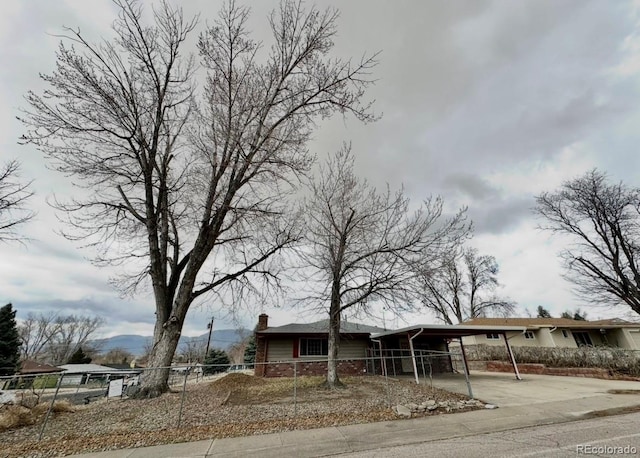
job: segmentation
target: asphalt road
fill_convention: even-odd
[[[509,431],[427,442],[417,444],[360,452],[336,455],[345,458],[396,457],[424,457],[431,456],[440,458],[477,457],[560,457],[593,456],[605,457],[640,456],[640,412],[601,418],[513,430]]]

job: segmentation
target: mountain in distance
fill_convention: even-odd
[[[115,349],[122,349],[127,351],[136,356],[142,356],[145,352],[145,346],[151,345],[153,337],[151,336],[129,335],[119,335],[108,338],[100,339],[96,339],[90,342],[97,348],[99,352],[103,354]],[[217,330],[215,328],[212,334],[210,348],[215,348],[227,351],[232,345],[241,341],[252,333],[250,330],[226,329]],[[206,345],[208,337],[208,332],[199,336],[191,337],[185,336],[181,336],[177,351],[180,352],[182,345],[192,341],[200,342]]]

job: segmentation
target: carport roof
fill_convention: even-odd
[[[416,325],[396,330],[388,331],[377,333],[372,333],[371,337],[376,338],[388,336],[423,331],[424,336],[455,337],[461,337],[481,334],[492,333],[517,332],[525,332],[527,328],[524,326],[500,326],[452,325],[423,324],[425,325]]]

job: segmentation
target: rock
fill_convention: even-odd
[[[410,410],[413,411],[417,411],[419,407],[417,404],[413,403],[408,403],[406,407]]]
[[[4,391],[0,391],[0,405],[7,404],[15,404],[17,401],[16,395],[12,392]]]
[[[436,405],[436,401],[434,400],[430,399],[424,402],[424,405],[425,403],[427,407],[430,406],[434,406]]]
[[[498,408],[498,406],[491,404],[486,404],[485,407],[485,409],[494,409]]]
[[[436,410],[438,407],[438,406],[434,404],[435,405],[431,405],[427,407],[427,410],[432,411]]]
[[[411,417],[411,410],[406,406],[402,405],[398,405],[394,407],[394,410],[398,416],[410,418],[408,417]]]

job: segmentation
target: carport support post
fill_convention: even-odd
[[[474,398],[472,389],[470,381],[470,373],[467,359],[462,337],[459,338],[460,341],[461,351],[463,359],[463,366],[468,393],[469,397],[472,399]]]
[[[509,357],[513,367],[515,375],[517,380],[522,380],[520,375],[519,372],[515,358],[508,340],[506,332],[503,332],[502,335],[504,338],[505,343]]]
[[[374,342],[378,343],[380,355],[381,371],[381,375],[387,377],[386,359],[383,355],[383,349],[381,340],[377,339],[371,339],[373,343]],[[375,353],[376,352],[372,351],[372,361],[373,371],[372,371],[375,375]]]
[[[416,384],[419,384],[419,378],[416,359],[413,344],[413,339],[420,335],[424,330],[422,327],[419,332],[412,336],[409,336],[409,343],[414,372],[415,380],[416,380]]]

